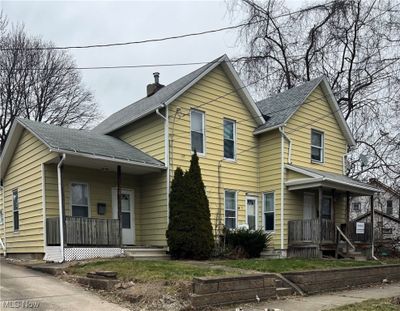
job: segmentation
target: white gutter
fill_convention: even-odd
[[[79,156],[91,159],[106,161],[115,162],[124,164],[135,165],[152,168],[157,168],[161,170],[165,169],[165,167],[163,166],[150,164],[142,162],[133,161],[116,158],[107,157],[94,154],[83,153],[76,151],[71,151],[63,149],[55,148],[50,148],[49,151],[51,152],[60,153]]]
[[[291,164],[292,145],[292,141],[291,140],[284,131],[284,127],[280,127],[279,130],[281,133],[285,138],[288,142],[289,143],[288,152],[288,164]]]
[[[281,251],[283,251],[284,247],[284,196],[284,138],[285,140],[281,127],[279,127],[279,131],[281,132],[281,195],[280,202],[281,200],[280,213],[280,223],[281,247]]]
[[[59,219],[60,227],[59,225],[60,235],[60,243],[61,253],[62,263],[64,260],[64,241],[63,220],[63,204],[62,195],[63,197],[62,189],[61,168],[62,165],[66,157],[66,156],[65,152],[62,156],[62,157],[57,166],[58,186],[58,190],[59,210]]]
[[[167,227],[169,223],[169,203],[170,181],[170,172],[169,153],[170,155],[169,148],[169,110],[167,105],[163,104],[163,105],[156,109],[156,114],[160,116],[164,121],[164,150],[165,148],[164,165],[166,166],[167,170],[166,186],[167,194],[167,199],[166,197],[167,205]],[[159,110],[161,108],[165,108],[165,116],[161,114]]]

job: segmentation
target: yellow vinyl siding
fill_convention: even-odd
[[[4,180],[5,191],[4,195],[5,203],[4,201],[6,215],[5,224],[6,228],[7,250],[8,253],[44,253],[43,217],[42,178],[42,163],[46,162],[56,157],[56,153],[51,153],[47,147],[28,131],[24,130],[20,138],[6,173]],[[19,203],[19,216],[20,224],[18,233],[13,231],[13,218],[12,191],[18,189]]]
[[[281,248],[281,203],[281,136],[279,130],[273,130],[259,135],[259,185],[261,193],[274,192],[275,206],[275,220],[274,229],[273,233],[272,246],[277,249]],[[287,230],[286,225],[283,230]],[[260,210],[262,213],[262,208]]]
[[[305,175],[288,169],[287,172],[287,181],[288,181],[296,179],[301,179],[310,178],[310,176]]]
[[[167,172],[163,171],[160,173],[142,176],[140,186],[141,204],[137,211],[138,213],[137,223],[140,230],[136,233],[142,244],[164,246],[166,245],[166,238],[165,234],[167,227],[168,216],[167,207]],[[159,160],[165,162],[165,151],[164,120],[154,112],[148,116],[114,133],[113,135],[132,145]],[[164,113],[164,109],[159,112]]]
[[[248,109],[239,97],[229,79],[221,68],[217,67],[188,90],[169,106],[169,126],[171,153],[170,160],[172,177],[175,168],[180,167],[185,170],[189,167],[191,158],[190,109],[194,108],[205,113],[205,155],[200,157],[200,165],[211,212],[211,221],[214,228],[220,223],[224,224],[225,219],[224,212],[224,190],[230,190],[237,191],[237,225],[246,223],[246,213],[245,198],[246,194],[258,197],[258,226],[261,226],[261,197],[258,191],[258,150],[257,139],[253,134],[256,124]],[[236,161],[223,159],[223,122],[224,118],[236,121]],[[220,179],[218,174],[220,164]]]
[[[343,156],[346,152],[347,146],[346,140],[339,126],[331,108],[324,95],[321,88],[317,87],[310,95],[305,102],[292,117],[288,122],[285,131],[292,141],[292,157],[291,155],[292,164],[316,169],[339,174],[343,174]],[[315,163],[311,161],[311,130],[313,129],[320,131],[324,133],[324,163]]]

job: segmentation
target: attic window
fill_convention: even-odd
[[[312,129],[311,132],[311,161],[314,162],[323,162],[324,146],[324,135],[322,132]]]

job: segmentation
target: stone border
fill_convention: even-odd
[[[380,284],[385,278],[388,282],[393,281],[400,281],[400,264],[393,264],[389,265],[369,266],[364,267],[342,268],[326,270],[320,270],[297,272],[292,272],[282,273],[283,276],[301,288],[306,294],[313,294],[323,292],[340,290],[355,287],[360,287],[372,284]]]
[[[258,274],[245,275],[229,277],[201,277],[193,279],[193,293],[191,296],[191,301],[193,306],[198,307],[246,302],[255,302],[259,299],[277,298],[277,293],[276,282],[277,276],[273,274],[268,274],[260,273]],[[291,289],[289,289],[291,294]]]

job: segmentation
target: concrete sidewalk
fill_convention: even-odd
[[[388,284],[360,289],[350,290],[304,297],[296,297],[279,300],[274,300],[257,303],[245,304],[235,306],[219,308],[220,311],[236,310],[236,308],[241,307],[243,311],[263,311],[269,308],[272,309],[276,308],[285,311],[293,311],[304,310],[311,311],[328,310],[336,307],[359,302],[370,299],[388,298],[400,295],[400,283],[395,283],[391,284]]]

